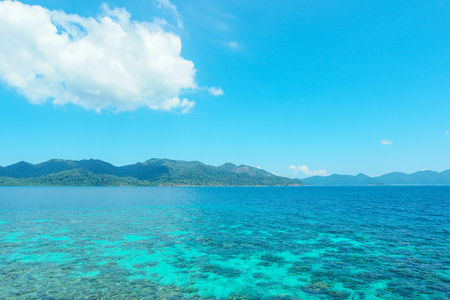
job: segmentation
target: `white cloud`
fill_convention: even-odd
[[[237,42],[233,41],[229,42],[227,42],[227,44],[230,48],[234,49],[238,49],[239,48],[239,44]]]
[[[290,176],[296,176],[298,172],[297,167],[295,165],[291,165],[289,168],[289,172]]]
[[[177,7],[168,0],[154,0],[158,3],[158,7],[161,9],[166,10],[171,12],[177,21],[177,24],[180,29],[184,28],[183,27],[183,20],[180,14],[178,13],[177,8]]]
[[[450,130],[447,130],[445,133],[446,136],[450,136]]]
[[[393,142],[389,140],[383,139],[381,139],[380,142],[382,145],[389,145],[393,144]]]
[[[214,96],[219,96],[224,95],[224,91],[219,87],[210,87],[212,88],[208,88],[208,91]]]
[[[95,18],[85,18],[74,14],[70,15],[60,11],[52,11],[37,5],[32,6],[16,1],[0,1],[0,40],[3,41],[0,48],[0,80],[9,86],[15,88],[32,103],[40,104],[49,100],[58,105],[73,103],[88,109],[99,111],[106,109],[117,111],[133,110],[144,106],[152,109],[169,111],[174,108],[186,114],[196,103],[179,96],[184,90],[196,89],[194,63],[180,56],[181,50],[181,41],[178,36],[164,30],[164,20],[156,19],[152,22],[139,22],[130,20],[130,14],[124,9],[111,9],[104,3],[102,7],[102,14]],[[170,2],[161,0],[160,5],[171,7]]]
[[[328,174],[326,170],[325,169],[319,170],[308,170],[310,169],[306,166],[302,166],[298,165],[299,166],[291,165],[289,168],[289,175],[293,177],[297,176],[297,175],[300,171],[303,175],[308,176],[317,176],[315,175],[323,176],[327,176]]]
[[[324,176],[328,175],[327,171],[323,169],[321,170],[313,170],[315,171],[309,170],[310,169],[306,166],[299,166],[297,167],[299,171],[303,172],[303,174],[309,176],[313,176],[317,175]]]

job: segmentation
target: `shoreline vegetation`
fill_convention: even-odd
[[[91,159],[78,161],[53,159],[39,164],[32,164],[25,162],[21,162],[5,167],[0,167],[0,186],[200,186],[302,186],[303,184],[300,180],[287,178],[275,175],[262,169],[244,165],[239,166],[229,163],[216,167],[204,164],[198,161],[181,161],[165,159],[151,159],[141,163],[118,167],[104,161]]]

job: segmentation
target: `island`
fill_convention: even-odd
[[[141,163],[117,167],[109,163],[97,159],[79,160],[70,160],[54,159],[38,164],[33,164],[22,161],[12,165],[0,168],[0,186],[302,186],[303,184],[300,180],[281,177],[259,168],[245,165],[237,165],[229,163],[216,167],[197,161],[187,161],[153,158]]]

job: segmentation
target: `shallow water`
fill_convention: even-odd
[[[231,299],[450,299],[450,187],[279,187],[237,188],[39,187],[0,187],[0,299],[7,299]]]

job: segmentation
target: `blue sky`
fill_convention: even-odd
[[[73,159],[98,158],[120,166],[156,157],[199,161],[216,166],[228,162],[258,166],[280,175],[301,178],[316,174],[357,174],[380,175],[391,171],[412,172],[425,169],[442,171],[450,167],[450,1],[205,1],[145,0],[123,1],[0,1],[0,142],[0,165],[5,166],[22,160],[37,163],[53,158]]]

